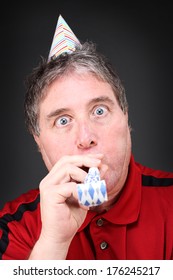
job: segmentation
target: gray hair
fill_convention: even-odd
[[[32,134],[39,135],[39,125],[38,121],[39,117],[39,105],[41,101],[45,98],[46,94],[46,90],[55,79],[62,77],[72,72],[83,73],[92,73],[96,78],[108,83],[109,83],[114,93],[118,103],[123,112],[126,113],[128,109],[128,105],[127,102],[124,88],[119,77],[116,72],[108,61],[107,58],[97,51],[96,50],[96,45],[90,42],[87,42],[77,47],[75,51],[69,54],[65,53],[61,55],[56,58],[52,58],[49,62],[42,58],[41,62],[37,68],[33,69],[33,72],[27,77],[26,84],[26,94],[24,104],[25,121],[28,131]]]

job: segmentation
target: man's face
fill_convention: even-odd
[[[131,141],[128,123],[128,116],[121,109],[118,104],[110,85],[97,79],[92,74],[85,74],[81,75],[73,73],[65,77],[56,80],[51,84],[47,90],[47,95],[40,105],[39,118],[40,136],[34,136],[39,147],[44,161],[49,171],[59,159],[65,155],[74,155],[95,154],[100,153],[104,155],[102,162],[108,166],[108,170],[105,175],[108,192],[111,194],[116,184],[118,191],[118,186],[125,182],[127,174],[131,151]]]

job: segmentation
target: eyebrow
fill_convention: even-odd
[[[114,105],[115,105],[114,101],[110,98],[107,96],[99,96],[101,97],[94,98],[89,101],[87,105],[88,107],[95,104],[99,103],[104,102],[108,103],[113,106]],[[68,108],[60,108],[58,109],[57,109],[51,112],[47,115],[47,119],[52,119],[50,118],[55,117],[66,113],[72,109]]]
[[[101,97],[94,98],[91,100],[90,100],[88,104],[89,106],[93,104],[98,103],[104,102],[108,103],[113,106],[114,105],[115,105],[114,101],[110,98],[107,96],[99,96]]]
[[[68,109],[70,108],[59,108],[61,109],[57,109],[53,111],[47,115],[47,119],[51,119],[51,118],[65,113],[70,110]]]

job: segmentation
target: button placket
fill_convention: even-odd
[[[101,250],[105,250],[108,246],[108,243],[106,241],[102,241],[100,244],[100,248]],[[96,221],[96,224],[98,227],[102,227],[104,223],[104,220],[101,218],[100,218]]]

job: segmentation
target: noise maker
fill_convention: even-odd
[[[79,203],[85,206],[91,207],[93,206],[97,206],[101,204],[106,201],[107,201],[107,197],[106,184],[104,180],[100,180],[100,173],[98,169],[99,168],[93,167],[91,168],[90,168],[88,173],[83,184],[78,184],[77,187],[78,197]]]

